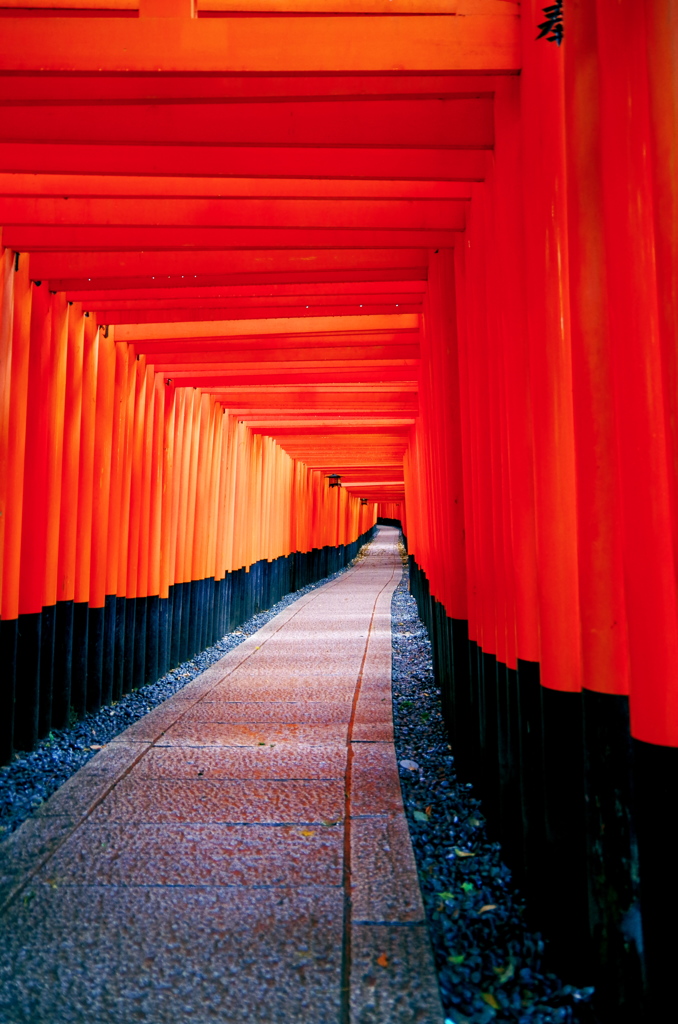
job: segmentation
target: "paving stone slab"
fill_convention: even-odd
[[[303,744],[340,746],[346,744],[347,725],[339,723],[310,725],[298,724],[278,725],[274,723],[246,724],[238,724],[182,721],[165,732],[160,741],[163,745],[216,746],[250,746],[304,743]]]
[[[261,746],[155,746],[133,768],[129,775],[136,778],[299,778],[344,778],[346,771],[346,746],[312,745],[305,743],[282,743],[274,747],[266,743]]]
[[[119,741],[115,743],[108,743],[75,774],[82,778],[88,775],[103,775],[113,778],[121,777],[124,773],[132,768],[151,747],[150,742],[129,742]]]
[[[353,729],[352,738],[354,742],[388,742],[392,743],[394,739],[393,727],[392,722],[356,722]]]
[[[133,767],[130,776],[140,778],[271,779],[345,779],[347,752],[345,746],[337,747],[326,745],[315,746],[301,743],[236,747],[208,746],[154,747]]]
[[[352,905],[352,923],[425,923],[424,910],[407,823],[403,814],[397,814],[351,820]]]
[[[289,701],[282,702],[203,700],[191,708],[183,717],[183,722],[250,723],[303,724],[315,724],[348,723],[351,715],[351,706],[347,701],[331,703],[327,702]]]
[[[355,924],[351,932],[351,981],[350,1018],[351,1024],[442,1024],[444,1018],[429,939],[424,925],[369,925]]]
[[[86,824],[74,831],[36,877],[35,885],[200,886],[278,886],[290,887],[308,885],[341,886],[343,866],[343,828],[340,822],[333,824],[311,826],[168,824],[139,824],[131,831],[128,824]]]
[[[341,946],[343,899],[340,889],[318,887],[295,890],[180,887],[65,887],[55,889],[37,886],[32,900],[14,906],[3,923],[0,969],[0,1020],[5,1024],[212,1024],[312,1024],[339,1024],[340,960],[335,953]]]
[[[351,817],[387,814],[403,814],[402,794],[394,749],[391,743],[352,743],[351,796]]]
[[[344,784],[342,780],[268,780],[158,779],[150,780],[127,777],[121,781],[93,811],[88,820],[95,822],[252,822],[319,822],[344,817]]]
[[[304,701],[317,702],[327,701],[330,695],[332,702],[352,703],[355,689],[355,679],[349,684],[342,673],[341,685],[330,684],[329,677],[324,677],[320,680],[305,682],[294,680],[286,684],[283,679],[269,680],[254,688],[247,683],[237,679],[220,684],[211,691],[210,699],[239,702],[253,701],[268,702],[300,702]]]
[[[28,819],[10,836],[0,844],[0,908],[4,907],[11,898],[19,891],[21,887],[70,834],[77,825],[77,821],[71,816],[54,816]]]

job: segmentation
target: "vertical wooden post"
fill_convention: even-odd
[[[17,656],[17,682],[15,712],[15,745],[20,749],[31,750],[38,738],[41,672],[42,624],[42,611],[45,589],[45,568],[47,529],[47,474],[51,351],[52,343],[51,304],[47,285],[31,282],[32,291],[25,442],[25,458],[23,483],[24,497],[22,513],[20,582],[19,595],[19,636]],[[45,675],[49,674],[49,687],[51,691],[51,659],[47,651]]]

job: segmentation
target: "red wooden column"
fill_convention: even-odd
[[[57,636],[63,637],[63,643],[56,646],[53,677],[52,712],[54,726],[61,729],[67,725],[70,715],[73,660],[73,637],[76,564],[78,544],[77,521],[77,498],[79,486],[83,373],[84,321],[80,304],[68,305],[65,396],[61,475],[61,487],[64,497],[59,510],[59,541],[57,565]]]
[[[604,184],[601,165],[600,136],[601,128],[599,94],[596,16],[593,4],[573,3],[565,53],[565,106],[567,131],[569,262],[574,418],[576,445],[579,576],[581,607],[583,685],[591,690],[609,694],[628,694],[628,655],[622,557],[619,480],[615,454],[616,426],[612,380],[612,350],[606,288],[606,257],[603,212]]]
[[[581,654],[578,574],[576,483],[569,302],[563,67],[562,49],[543,41],[535,42],[533,32],[542,12],[538,2],[532,0],[523,8],[524,68],[522,79],[523,174],[528,338],[530,346],[531,395],[534,424],[534,458],[541,636],[541,684],[547,688],[563,692],[578,692],[581,688]]]
[[[58,601],[59,584],[58,569],[61,509],[63,502],[69,503],[68,495],[63,491],[63,463],[66,403],[68,343],[68,306],[64,292],[51,295],[51,317],[52,335],[47,440],[48,446],[46,492],[47,518],[45,552],[45,586],[43,599],[42,628],[43,633],[39,735],[47,735],[53,724],[53,710],[54,688],[61,684],[57,669],[63,657],[64,637]]]
[[[440,547],[444,569],[441,578],[440,597],[450,618],[466,622],[467,618],[464,505],[459,398],[459,373],[457,343],[457,313],[455,291],[454,252],[450,248],[429,253],[429,283],[424,318],[424,336],[428,342],[428,392],[432,403],[430,428],[433,435],[431,441],[438,457],[432,466],[436,508],[441,511]],[[422,349],[422,370],[425,366],[427,356]]]
[[[32,291],[25,438],[25,458],[23,484],[24,498],[22,513],[19,612],[20,617],[15,714],[15,745],[20,749],[32,749],[37,739],[41,680],[42,612],[44,598],[47,531],[47,477],[49,446],[48,438],[52,335],[50,295],[46,284],[31,282]],[[46,668],[49,672],[49,687],[51,691],[51,652],[46,652]]]
[[[109,532],[109,514],[111,494],[111,472],[116,366],[115,344],[110,328],[98,328],[98,354],[92,490],[92,527],[89,608],[87,705],[89,710],[96,710],[102,702],[102,689],[109,702],[113,679],[110,675],[110,654],[107,650],[106,628],[111,635],[112,621],[106,622],[106,590],[109,559],[109,548],[115,536]],[[106,674],[106,684],[102,683]]]
[[[647,81],[644,72],[644,24],[641,11],[628,4],[626,16],[614,15],[609,4],[598,4],[599,34],[602,159],[604,178],[603,201],[607,255],[608,313],[612,338],[618,414],[617,427],[623,511],[624,560],[631,666],[631,715],[634,736],[646,742],[678,747],[678,690],[671,681],[678,659],[678,596],[676,592],[676,541],[671,424],[676,397],[670,395],[659,315],[655,254],[653,183]]]
[[[507,485],[509,493],[510,545],[515,606],[515,638],[517,659],[534,664],[540,659],[539,607],[536,551],[532,419],[525,302],[523,221],[520,201],[522,177],[520,83],[518,79],[509,79],[501,83],[495,96],[494,211],[495,234],[492,243],[496,269],[496,305],[501,343],[497,357],[501,365],[508,468]]]
[[[11,500],[9,488],[12,384],[12,361],[14,298],[15,254],[11,249],[0,248],[0,514],[0,567],[3,579],[7,571],[8,561],[5,555],[7,538],[7,516]],[[7,598],[3,597],[4,585],[0,589],[0,657],[6,668],[0,692],[0,755],[5,763],[12,755],[17,627],[16,611],[13,617],[8,616]]]
[[[607,260],[607,291],[617,415],[617,438],[622,501],[623,556],[629,643],[631,731],[634,738],[634,773],[645,961],[650,996],[649,1019],[668,1019],[673,1011],[672,973],[676,952],[675,936],[668,940],[664,922],[678,914],[678,896],[662,882],[672,870],[673,827],[664,813],[678,791],[678,587],[678,534],[676,463],[676,296],[674,255],[678,244],[676,237],[674,139],[676,93],[675,62],[675,13],[668,4],[617,4],[602,0],[596,3],[600,70],[601,135],[604,225]]]
[[[582,665],[577,533],[577,495],[569,296],[563,48],[544,40],[535,40],[535,26],[543,20],[541,0],[532,0],[521,7],[523,42],[523,69],[521,77],[523,168],[522,206],[525,232],[525,277],[534,449],[535,511],[539,597],[542,752],[546,824],[542,862],[545,875],[542,889],[543,929],[553,937],[554,953],[573,976],[584,975],[587,962],[588,914],[584,771],[582,739]],[[559,900],[550,903],[545,899],[549,877],[563,878]]]
[[[638,951],[625,934],[623,922],[637,896],[635,882],[638,872],[636,845],[633,841],[632,774],[629,731],[629,658],[623,558],[622,506],[617,449],[617,417],[613,369],[616,338],[611,328],[607,288],[609,255],[606,244],[603,204],[607,184],[602,171],[599,36],[607,31],[606,24],[597,25],[595,5],[578,0],[570,5],[564,46],[571,331],[577,479],[579,582],[582,644],[584,732],[592,931],[601,937],[595,995],[602,1016],[613,1015],[618,1005],[638,1006],[642,972]],[[625,17],[619,7],[614,18]]]
[[[124,343],[114,343],[114,357],[115,363],[113,397],[113,417],[111,431],[110,493],[108,515],[108,542],[106,546],[106,574],[105,589],[107,610],[104,673],[102,684],[102,701],[118,700],[122,693],[122,664],[124,653],[124,589],[119,601],[121,551],[125,543],[127,515],[123,524],[123,509],[127,510],[127,483],[129,476],[126,472],[126,447],[129,393],[129,346]],[[113,341],[114,327],[108,329]]]
[[[128,672],[131,660],[134,639],[133,602],[135,595],[129,572],[130,547],[132,540],[132,514],[134,431],[137,395],[136,381],[137,375],[137,363],[133,346],[116,342],[116,349],[123,349],[121,372],[123,391],[122,428],[124,435],[121,439],[121,477],[119,531],[119,546],[117,564],[116,609],[116,641],[114,675],[114,693],[127,692],[131,687],[131,668]]]

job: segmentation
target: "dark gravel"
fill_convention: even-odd
[[[578,1020],[577,1009],[592,996],[592,989],[577,989],[542,969],[544,944],[540,936],[529,931],[523,920],[524,902],[512,883],[510,870],[502,863],[500,845],[487,838],[480,801],[474,797],[473,786],[458,780],[441,710],[440,693],[433,675],[430,641],[409,591],[408,568],[392,600],[393,640],[393,680],[395,740],[403,795],[448,1024],[487,1024],[491,1021],[521,1024],[561,1024]]]
[[[271,608],[257,614],[213,645],[177,667],[158,680],[123,696],[121,700],[86,716],[67,729],[52,732],[30,753],[18,752],[9,765],[0,767],[0,841],[17,829],[35,810],[96,753],[98,749],[174,694],[260,628],[279,612],[302,596],[347,571],[350,565],[336,573],[287,595]]]

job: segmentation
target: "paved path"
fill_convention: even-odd
[[[396,530],[382,527],[366,558],[336,580],[299,599],[231,653],[111,743],[69,781],[1,848],[4,912],[0,920],[0,1021],[4,1024],[166,1024],[264,1024],[441,1024],[442,1015],[401,796],[392,738],[390,601],[401,574]]]

